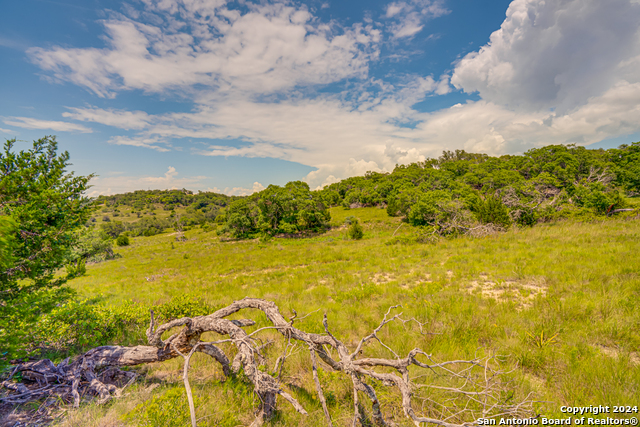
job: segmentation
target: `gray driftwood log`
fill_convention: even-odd
[[[189,359],[195,351],[209,355],[220,364],[225,375],[233,375],[241,370],[251,383],[261,403],[253,425],[260,425],[274,414],[278,396],[285,399],[301,414],[307,414],[305,409],[279,382],[280,375],[271,375],[259,369],[260,349],[254,337],[256,333],[266,329],[275,329],[289,342],[300,342],[310,350],[314,383],[328,426],[333,425],[317,372],[317,357],[331,369],[343,373],[353,384],[354,414],[352,425],[365,424],[366,417],[359,399],[359,392],[370,400],[373,422],[377,425],[387,425],[375,388],[369,382],[376,380],[387,386],[396,388],[400,395],[403,412],[415,424],[430,423],[447,427],[475,424],[475,419],[494,416],[523,418],[531,415],[531,401],[528,396],[517,403],[502,401],[504,383],[500,381],[499,372],[490,368],[491,357],[435,363],[428,354],[417,348],[410,351],[405,357],[401,357],[379,339],[378,332],[388,323],[396,320],[403,321],[398,315],[390,317],[391,307],[378,326],[371,334],[361,339],[353,351],[331,333],[326,315],[323,321],[325,334],[308,333],[293,326],[296,316],[286,320],[274,302],[253,298],[245,298],[206,316],[179,319],[157,326],[152,311],[150,326],[147,332],[148,344],[131,347],[103,346],[92,349],[72,362],[66,360],[56,366],[49,360],[25,363],[15,367],[14,372],[22,372],[22,377],[38,382],[39,388],[29,390],[22,384],[7,380],[2,385],[11,392],[0,400],[11,403],[20,403],[52,394],[69,395],[75,407],[80,406],[81,392],[95,394],[102,403],[119,394],[121,389],[116,386],[132,382],[136,374],[118,368],[163,361],[181,356],[185,358],[184,380],[188,393],[193,425],[195,421],[187,374]],[[434,418],[421,415],[412,407],[412,398],[416,390],[423,387],[443,390],[464,398],[466,403],[450,408],[446,417]],[[447,387],[419,383],[410,377],[409,370],[410,365],[451,376],[460,380],[457,386]],[[226,317],[246,309],[254,309],[263,312],[272,326],[248,333],[242,328],[256,324],[251,319],[231,320]],[[362,357],[363,346],[370,340],[376,340],[392,354],[392,358]],[[217,344],[230,341],[238,351],[231,360]],[[200,341],[204,332],[213,332],[229,338],[212,342]],[[287,354],[276,361],[276,371],[281,370]],[[480,369],[482,381],[471,375],[473,369]],[[179,327],[179,331],[164,340],[162,335]]]

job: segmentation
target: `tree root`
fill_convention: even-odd
[[[136,374],[120,368],[168,360],[179,356],[185,359],[183,378],[188,394],[193,427],[196,421],[188,379],[189,360],[196,351],[207,354],[220,364],[225,376],[236,374],[241,370],[252,384],[260,403],[253,426],[261,425],[275,414],[277,396],[284,398],[300,413],[306,415],[307,411],[295,398],[283,389],[279,380],[287,349],[292,341],[303,343],[310,350],[313,378],[317,394],[328,425],[333,425],[317,370],[316,356],[331,369],[344,373],[353,383],[354,413],[353,426],[367,422],[359,397],[360,392],[371,401],[372,420],[375,425],[387,425],[374,385],[379,382],[398,391],[400,395],[403,413],[415,424],[428,423],[449,427],[475,424],[475,420],[499,415],[522,418],[532,415],[532,402],[528,397],[516,403],[507,403],[504,398],[506,384],[498,379],[502,372],[489,367],[496,357],[487,357],[438,363],[417,347],[402,358],[380,340],[377,334],[386,324],[397,320],[404,322],[398,315],[388,318],[391,307],[378,327],[369,335],[361,339],[353,353],[330,332],[326,315],[323,321],[325,334],[308,333],[293,326],[295,316],[286,321],[275,303],[261,299],[245,298],[206,316],[179,319],[157,326],[152,312],[147,336],[148,344],[133,347],[105,346],[94,348],[70,363],[67,359],[56,366],[49,360],[23,363],[15,367],[12,374],[21,373],[23,379],[36,383],[37,387],[28,388],[23,384],[8,380],[1,384],[8,392],[0,400],[9,403],[21,403],[55,394],[79,407],[83,395],[94,395],[101,404],[120,395],[122,389],[134,381]],[[258,369],[261,360],[260,347],[253,336],[266,329],[277,330],[287,341],[285,352],[276,363],[275,373],[271,375]],[[411,404],[417,391],[429,387],[451,394],[444,404],[422,399],[433,406],[440,405],[438,418],[418,415]],[[256,324],[251,319],[230,320],[226,317],[245,309],[256,309],[264,312],[271,325],[248,334],[243,328]],[[424,375],[411,378],[409,370],[411,366],[450,377],[452,388],[417,382]],[[364,345],[374,339],[393,355],[393,359],[361,357]],[[231,342],[238,351],[232,361],[216,344]],[[214,332],[228,338],[212,342],[204,342],[199,339],[206,332]],[[177,327],[182,328],[164,341],[161,335]]]

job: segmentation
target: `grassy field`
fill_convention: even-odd
[[[295,309],[300,315],[312,313],[296,326],[307,331],[322,333],[322,315],[326,311],[333,334],[351,345],[372,331],[391,305],[402,304],[396,311],[425,323],[430,334],[421,334],[417,327],[391,324],[380,333],[385,343],[403,355],[417,345],[438,360],[471,358],[479,352],[505,354],[505,368],[517,368],[509,375],[515,398],[534,392],[542,416],[567,417],[559,411],[562,405],[640,405],[640,222],[639,218],[613,219],[591,223],[560,223],[513,230],[483,238],[444,240],[434,244],[389,244],[391,237],[411,233],[410,227],[377,208],[352,209],[332,208],[332,231],[312,238],[221,242],[215,233],[196,229],[186,232],[187,240],[179,243],[171,233],[132,239],[132,246],[116,249],[123,257],[87,267],[87,274],[69,282],[81,295],[98,298],[102,304],[116,306],[124,302],[161,303],[183,294],[199,296],[216,308],[247,296],[273,299],[286,317]],[[61,426],[187,425],[188,411],[182,396],[181,359],[141,368],[147,378],[129,389],[128,395],[105,407],[90,405],[68,413]],[[191,374],[200,426],[233,426],[250,424],[257,404],[249,386],[240,380],[223,381],[222,371],[207,356],[194,355]],[[274,425],[325,425],[320,404],[315,401],[308,352],[300,349],[289,359],[283,381],[311,414],[304,418],[282,401]],[[327,371],[320,370],[335,425],[347,425],[352,415],[350,382]],[[411,425],[399,409],[397,395],[380,384],[377,388],[384,413],[398,425]],[[346,240],[346,227],[338,227],[350,215],[359,218],[365,229],[364,240]],[[367,355],[391,356],[383,347],[371,344],[364,349]],[[283,350],[279,342],[266,352],[274,359]],[[256,328],[266,324],[264,317],[256,314]]]

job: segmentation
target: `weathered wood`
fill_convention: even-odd
[[[55,390],[72,400],[75,407],[80,404],[80,395],[87,392],[97,396],[102,403],[121,392],[112,379],[120,375],[131,383],[133,373],[119,370],[125,367],[164,361],[180,356],[185,358],[183,378],[189,399],[192,425],[195,425],[195,412],[188,381],[189,360],[196,350],[208,355],[219,362],[226,377],[241,370],[253,386],[260,403],[253,426],[259,426],[272,417],[276,408],[277,395],[283,397],[300,413],[306,415],[306,411],[294,397],[285,391],[277,378],[258,369],[262,356],[253,336],[263,330],[272,329],[280,333],[287,341],[299,341],[309,348],[315,386],[328,425],[333,426],[317,371],[316,355],[331,369],[341,372],[353,382],[354,414],[353,425],[366,423],[366,414],[362,411],[358,397],[359,391],[370,399],[374,424],[382,426],[387,425],[375,388],[367,383],[366,379],[376,380],[387,386],[396,388],[400,394],[404,414],[416,424],[429,423],[450,427],[464,425],[418,415],[412,407],[413,392],[417,387],[410,378],[408,369],[411,365],[431,370],[439,369],[448,375],[461,378],[474,389],[470,392],[463,388],[440,388],[466,397],[476,402],[481,402],[476,397],[481,395],[485,406],[481,412],[483,418],[491,415],[486,411],[498,411],[505,416],[524,417],[529,414],[531,401],[527,398],[518,404],[508,405],[498,401],[499,394],[487,384],[483,388],[470,377],[449,368],[461,365],[484,370],[484,378],[495,378],[499,372],[491,370],[488,365],[489,358],[434,363],[428,354],[417,348],[409,352],[406,357],[401,357],[381,341],[377,334],[387,324],[394,321],[408,322],[396,315],[388,317],[393,307],[388,310],[380,324],[351,351],[330,332],[326,313],[323,319],[325,334],[308,333],[293,326],[296,316],[286,320],[274,302],[253,298],[245,298],[206,316],[178,319],[156,326],[153,311],[147,333],[148,344],[131,347],[113,346],[102,346],[90,350],[71,363],[64,361],[57,366],[49,361],[30,362],[18,365],[14,371],[23,373],[23,377],[37,382],[41,387],[31,390],[18,383],[7,381],[2,386],[11,392],[0,400],[14,402],[41,397]],[[231,320],[225,318],[246,309],[258,310],[265,314],[271,326],[248,333],[242,328],[256,324],[251,319]],[[393,358],[361,357],[365,344],[374,340],[392,354]],[[231,342],[238,351],[230,364],[229,358],[216,344]],[[214,332],[226,338],[211,342],[201,342],[201,335],[207,332]],[[165,339],[161,335],[177,327],[182,329]],[[277,370],[281,370],[286,358],[286,353],[276,365]],[[426,362],[419,361],[417,357],[423,358]],[[388,372],[390,368],[398,373]]]

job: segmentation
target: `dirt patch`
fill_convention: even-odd
[[[500,303],[512,302],[516,303],[518,311],[532,307],[533,302],[538,295],[542,296],[546,295],[546,284],[544,280],[526,282],[502,281],[495,282],[486,280],[474,281],[470,283],[467,289],[469,293],[481,292],[482,297],[493,299]]]
[[[372,282],[376,284],[382,284],[390,282],[394,280],[395,280],[395,278],[392,274],[386,273],[376,273],[371,279]]]
[[[615,347],[602,346],[600,345],[596,347],[605,355],[609,357],[619,359],[621,351]],[[636,352],[630,352],[629,355],[630,362],[635,366],[640,366],[640,355]]]

